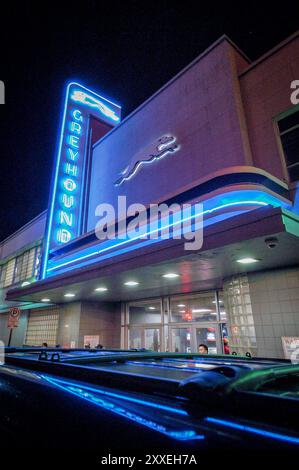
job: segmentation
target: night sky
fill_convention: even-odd
[[[20,8],[19,2],[7,2],[8,6],[1,5],[1,48],[0,79],[6,83],[6,104],[0,107],[0,129],[1,155],[0,178],[0,241],[47,208],[50,183],[58,129],[64,83],[70,79],[76,79],[122,104],[124,118],[223,34],[227,34],[253,61],[299,28],[299,2],[279,2],[280,8],[273,1],[271,7],[262,7],[262,2],[221,2],[226,6],[220,9],[215,2],[189,1],[161,1],[141,2],[135,1],[85,1],[80,3],[68,2],[40,2],[39,7],[28,2]]]

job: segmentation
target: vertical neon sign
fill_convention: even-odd
[[[120,106],[77,83],[71,82],[66,89],[62,121],[59,139],[59,143],[54,173],[52,192],[48,214],[46,236],[43,260],[42,278],[45,278],[49,254],[80,235],[81,225],[81,202],[84,195],[84,173],[86,162],[86,152],[88,141],[89,117],[91,116],[113,127],[119,123],[121,110]]]

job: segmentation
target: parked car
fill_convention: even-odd
[[[299,367],[286,360],[253,359],[248,357],[169,353],[155,353],[137,350],[77,350],[30,348],[6,348],[5,353],[5,364],[0,367],[0,448],[19,447],[53,449],[65,448],[130,450],[137,449],[163,449],[188,452],[230,448],[239,449],[299,449]]]

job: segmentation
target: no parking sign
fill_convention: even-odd
[[[19,323],[20,317],[21,312],[19,308],[15,307],[11,308],[10,308],[9,312],[8,323],[8,328],[14,328],[18,327]]]

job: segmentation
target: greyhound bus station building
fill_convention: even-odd
[[[299,105],[291,102],[292,82],[299,79],[299,33],[298,32],[252,63],[228,37],[223,36],[131,114],[122,120],[120,105],[79,83],[69,83],[64,92],[58,150],[56,151],[48,209],[0,243],[0,339],[7,344],[10,332],[7,324],[10,307],[18,307],[21,311],[19,326],[12,331],[11,346],[39,346],[45,342],[50,346],[80,347],[101,344],[106,348],[145,348],[160,351],[195,352],[201,343],[207,344],[210,353],[232,352],[267,357],[284,357],[284,341],[299,335]],[[203,244],[199,250],[186,250],[183,239],[174,238],[149,240],[139,237],[124,241],[97,239],[95,232],[98,204],[109,204],[116,208],[119,196],[125,196],[128,204],[142,204],[147,208],[152,204],[203,204]]]

